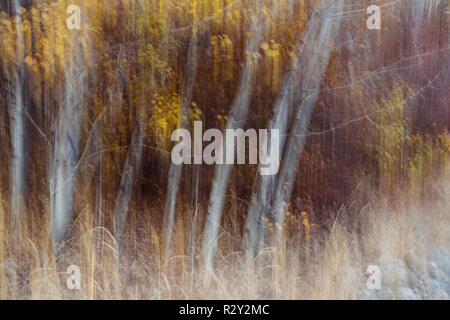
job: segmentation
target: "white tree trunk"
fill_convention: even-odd
[[[244,245],[247,249],[248,256],[252,257],[265,246],[265,234],[266,220],[272,212],[273,208],[277,209],[275,215],[277,224],[284,222],[284,213],[282,205],[289,200],[292,186],[298,164],[306,137],[305,135],[316,98],[321,80],[328,64],[330,53],[330,41],[333,41],[340,24],[343,1],[330,1],[321,0],[315,9],[315,18],[308,23],[306,30],[301,38],[302,42],[297,45],[296,54],[291,62],[290,69],[285,77],[282,88],[275,105],[273,118],[269,123],[268,128],[280,130],[280,154],[286,154],[283,161],[284,165],[278,175],[257,177],[257,181],[254,186],[248,211],[246,226],[247,236]],[[309,94],[311,88],[316,97],[307,97],[304,93]],[[294,115],[294,110],[296,118],[293,123],[289,121]],[[300,89],[303,95],[298,94]],[[296,110],[295,105],[300,105]],[[288,133],[291,127],[292,132]]]
[[[24,122],[24,107],[23,102],[21,80],[17,71],[15,77],[15,92],[14,103],[11,103],[12,108],[11,112],[12,120],[12,139],[13,155],[11,179],[11,204],[12,224],[13,228],[18,227],[25,212],[24,200],[25,192],[25,150],[24,146],[25,140],[24,133],[25,135]]]
[[[290,133],[286,141],[285,151],[283,157],[283,163],[279,175],[275,197],[272,210],[276,224],[281,228],[284,224],[286,206],[290,201],[297,170],[306,139],[311,116],[320,90],[320,85],[328,65],[333,45],[339,29],[342,18],[343,0],[334,1],[328,0],[323,0],[318,2],[316,12],[319,18],[315,18],[310,22],[304,39],[304,43],[300,49],[299,56],[299,82],[296,86],[297,90],[301,90],[300,103],[296,110]],[[280,229],[278,229],[278,237],[280,234]]]
[[[177,165],[171,162],[168,181],[163,230],[165,245],[165,254],[167,259],[170,255],[173,229],[177,197],[182,171],[182,165]],[[197,68],[196,39],[195,29],[189,45],[188,55],[183,84],[181,99],[182,108],[179,128],[185,129],[187,123],[188,111],[192,103],[192,96],[196,75]]]
[[[51,222],[54,251],[61,244],[70,228],[73,208],[73,196],[77,171],[77,164],[79,159],[81,126],[82,120],[82,98],[85,91],[86,80],[86,76],[81,55],[81,45],[77,42],[74,47],[73,51],[68,53],[65,75],[65,90],[59,117],[57,121],[55,133],[55,140],[51,172]]]
[[[215,166],[215,172],[210,197],[206,224],[204,229],[201,253],[203,261],[203,267],[207,270],[211,270],[216,250],[219,230],[221,222],[224,198],[233,165],[225,164],[220,164]],[[251,95],[251,89],[258,66],[257,58],[252,53],[257,52],[262,42],[263,36],[264,23],[255,19],[250,27],[251,33],[247,41],[246,46],[248,54],[237,94],[234,100],[227,124],[225,129],[231,129],[244,128],[246,123],[247,113]]]
[[[17,47],[16,57],[19,62],[18,69],[15,73],[13,82],[14,84],[14,91],[13,95],[10,99],[9,105],[11,106],[11,130],[13,153],[11,179],[11,216],[12,226],[15,230],[19,226],[25,211],[24,201],[26,181],[25,164],[25,145],[24,108],[22,80],[24,70],[22,66],[24,58],[24,43],[22,25],[22,21],[16,25]],[[18,0],[15,0],[12,9],[16,15],[20,17],[19,5]]]
[[[133,186],[138,172],[140,170],[142,154],[144,133],[139,118],[138,123],[135,128],[125,164],[123,170],[119,191],[116,201],[114,212],[115,233],[117,244],[117,248],[120,250],[123,233],[129,209],[129,205],[131,198]]]
[[[273,196],[275,193],[278,175],[257,175],[253,189],[251,199],[249,206],[245,230],[248,234],[244,238],[244,247],[246,247],[249,257],[253,257],[256,253],[264,248],[264,244],[266,220],[271,210],[271,206],[273,201]],[[296,63],[295,57],[291,63],[291,69],[285,77],[281,91],[277,99],[274,109],[274,115],[268,125],[268,129],[278,129],[280,133],[279,154],[283,153],[285,142],[288,132],[289,119],[291,119],[293,114],[293,98]],[[259,170],[261,170],[261,164]]]

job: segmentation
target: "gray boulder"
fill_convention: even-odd
[[[380,290],[371,290],[366,287],[366,283],[362,283],[361,286],[360,295],[360,299],[363,300],[377,300],[381,299],[380,296]]]
[[[390,288],[395,290],[396,288],[401,287],[407,286],[409,284],[409,280],[408,273],[406,269],[400,265],[396,263],[392,263],[390,264],[380,265],[381,273],[381,286]]]
[[[405,287],[401,287],[397,289],[397,299],[400,300],[420,300],[420,297],[414,293],[414,292],[411,288]]]
[[[415,272],[411,271],[408,273],[409,283],[409,287],[415,290],[415,292],[417,292],[422,296],[424,296],[426,292],[425,287],[425,279],[417,275]]]
[[[383,288],[377,292],[378,299],[381,300],[391,300],[395,299],[395,296],[393,292],[394,291],[389,288]]]
[[[429,245],[427,248],[426,252],[427,258],[430,262],[435,262],[438,267],[444,272],[446,273],[447,277],[449,277],[450,275],[450,256],[443,252],[441,249],[434,245]]]
[[[426,265],[423,259],[411,252],[407,254],[406,254],[404,259],[409,269],[416,274],[419,278],[424,279],[426,278]]]
[[[427,279],[425,283],[427,293],[426,298],[432,300],[447,300],[448,296],[446,292],[442,290],[439,284],[436,280],[432,279]]]
[[[390,294],[389,295],[387,289],[391,289],[395,292],[396,288],[404,286],[408,286],[409,280],[407,271],[405,263],[402,260],[394,258],[388,254],[384,253],[375,260],[375,264],[376,264],[380,267],[381,275],[381,284],[382,290],[385,294],[383,298],[389,298]]]
[[[436,263],[432,261],[433,262],[428,262],[427,267],[430,278],[436,280],[441,286],[443,285],[447,286],[448,282],[448,278],[447,274],[438,267]]]

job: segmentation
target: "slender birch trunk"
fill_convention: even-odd
[[[55,133],[50,184],[51,188],[51,223],[54,252],[64,239],[70,228],[73,208],[73,198],[80,152],[80,142],[82,118],[83,97],[86,90],[86,74],[84,67],[82,56],[82,49],[78,38],[74,38],[74,45],[73,50],[68,53],[65,71],[65,85],[64,94],[62,100],[62,105],[56,125]]]
[[[312,113],[320,91],[320,85],[326,71],[329,61],[332,49],[332,45],[336,38],[342,18],[343,0],[336,1],[324,0],[318,3],[317,13],[320,18],[313,18],[309,25],[305,38],[304,43],[300,49],[299,56],[299,76],[301,76],[296,90],[301,90],[300,103],[296,110],[290,133],[286,141],[285,151],[283,157],[283,163],[279,175],[275,197],[272,209],[273,215],[278,228],[277,239],[279,239],[281,229],[284,224],[286,206],[290,201],[297,170],[305,144],[309,125]]]
[[[250,28],[250,35],[247,39],[246,47],[248,53],[237,94],[234,100],[226,127],[226,129],[236,129],[245,127],[251,94],[251,87],[253,84],[258,65],[257,57],[252,54],[258,50],[262,42],[264,24],[255,17]],[[227,164],[220,164],[215,166],[215,172],[210,197],[206,224],[204,229],[201,253],[203,261],[203,267],[207,270],[211,270],[216,250],[224,202],[224,198],[233,165]]]
[[[121,181],[114,211],[114,217],[115,233],[118,251],[120,251],[124,228],[128,214],[130,200],[131,200],[133,185],[141,165],[144,133],[140,119],[138,123],[135,128],[125,164],[123,169]]]
[[[24,73],[23,63],[25,46],[22,27],[22,20],[16,25],[17,47],[17,61],[19,61],[18,68],[15,73],[13,82],[14,90],[13,97],[10,98],[11,114],[11,131],[13,152],[12,153],[13,158],[12,162],[11,183],[11,215],[12,227],[16,230],[22,222],[25,211],[25,187],[26,183],[25,160],[25,127],[23,89],[22,84]],[[19,2],[15,0],[12,9],[17,16],[21,18]]]
[[[309,92],[312,84],[313,92],[317,95],[320,82],[328,64],[330,53],[330,41],[334,40],[340,23],[343,1],[335,2],[336,6],[332,6],[332,1],[320,1],[314,11],[320,18],[314,18],[309,22],[300,42],[297,46],[296,53],[291,62],[290,69],[284,79],[282,88],[274,108],[274,115],[267,128],[280,130],[280,153],[285,155],[284,165],[278,175],[257,177],[259,181],[255,183],[250,202],[246,224],[246,234],[244,246],[247,250],[248,257],[252,257],[265,247],[265,233],[266,221],[273,214],[272,209],[282,205],[289,199],[295,174],[304,144],[306,130],[309,123],[315,98],[299,94],[299,90],[304,93]],[[284,219],[279,209],[275,212],[276,222],[280,225]],[[289,120],[296,115],[296,119],[293,123]],[[296,152],[292,151],[295,142]],[[335,31],[329,31],[332,26]],[[333,19],[338,22],[333,24]],[[295,108],[300,103],[300,107]]]
[[[249,257],[253,257],[258,252],[264,248],[264,245],[266,221],[270,212],[275,192],[278,179],[278,175],[257,175],[253,189],[251,199],[249,206],[245,229],[247,233],[243,244],[247,249],[247,253]],[[274,115],[268,125],[268,129],[278,129],[280,133],[279,153],[282,155],[288,131],[289,118],[291,120],[293,113],[293,98],[296,63],[295,57],[291,63],[291,67],[283,82],[283,85],[274,108]],[[261,164],[258,170],[261,171]],[[270,145],[269,150],[273,147]]]
[[[175,214],[177,197],[182,171],[182,165],[177,165],[172,162],[169,171],[169,175],[167,189],[167,194],[163,227],[163,231],[165,244],[165,255],[167,259],[170,255],[172,236]],[[186,129],[187,123],[188,111],[192,103],[192,95],[196,76],[197,66],[196,42],[197,42],[196,30],[193,30],[193,34],[190,41],[189,46],[187,63],[184,76],[181,100],[182,108],[179,128]]]

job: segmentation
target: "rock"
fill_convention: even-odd
[[[439,261],[443,259],[445,255],[444,255],[443,251],[436,246],[432,244],[431,244],[427,247],[426,251],[427,259],[431,261],[435,262]]]
[[[361,299],[364,300],[378,300],[380,299],[379,292],[381,290],[371,290],[367,288],[365,283],[364,283],[360,286],[362,286],[361,293]]]
[[[427,258],[430,262],[435,262],[438,267],[443,271],[445,272],[447,276],[450,276],[450,256],[446,255],[441,249],[434,245],[429,245],[427,248],[426,252]]]
[[[421,295],[424,296],[426,292],[425,290],[425,286],[424,279],[418,276],[415,272],[411,271],[408,273],[409,283],[409,287],[413,289]]]
[[[401,287],[408,286],[409,282],[409,278],[406,269],[401,266],[397,264],[387,264],[380,266],[381,274],[381,286],[390,288],[395,290],[396,288]]]
[[[427,299],[436,300],[447,300],[448,296],[446,292],[442,290],[439,284],[436,280],[432,279],[427,279],[425,283],[427,294]]]
[[[404,261],[400,259],[395,259],[395,263],[405,269],[407,269],[407,267]]]
[[[358,297],[362,300],[393,300],[395,297],[391,289],[387,287],[381,287],[381,289],[368,289],[367,286],[366,282],[362,282],[360,285],[360,292],[359,290],[360,296]]]
[[[420,299],[414,292],[411,288],[405,287],[401,287],[397,289],[397,299],[402,300],[418,300]]]
[[[426,269],[424,261],[415,254],[411,252],[406,255],[404,259],[408,268],[416,274],[419,278],[424,279],[426,278]]]
[[[429,298],[433,299],[434,296],[441,291],[441,289],[438,282],[436,280],[432,279],[427,279],[425,283],[426,284],[427,296]]]
[[[376,293],[379,300],[391,300],[395,299],[395,294],[394,296],[393,290],[390,289],[385,287],[380,290],[379,289]]]
[[[376,265],[380,266],[381,276],[381,282],[382,290],[384,293],[384,298],[389,298],[386,296],[390,296],[386,289],[389,288],[395,291],[396,288],[403,286],[408,286],[409,281],[405,263],[402,260],[394,258],[386,253],[384,253],[375,260]]]
[[[427,267],[430,278],[436,280],[440,285],[444,285],[446,286],[448,282],[448,277],[445,272],[444,272],[439,268],[435,262],[428,262]]]

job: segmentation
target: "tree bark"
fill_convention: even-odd
[[[182,170],[182,165],[177,165],[171,162],[167,188],[167,194],[163,227],[163,232],[165,244],[165,255],[167,259],[170,255],[173,229],[178,191],[180,183]],[[196,30],[194,30],[189,44],[188,56],[183,83],[181,99],[182,108],[180,120],[179,128],[185,129],[187,125],[188,112],[192,102],[192,97],[195,81],[197,69],[197,41]]]
[[[305,144],[309,125],[313,109],[317,100],[320,89],[320,85],[328,65],[332,49],[332,44],[335,40],[342,18],[343,0],[336,1],[324,0],[318,2],[316,12],[319,16],[318,20],[315,18],[310,22],[304,38],[304,44],[300,47],[299,56],[298,83],[295,90],[300,90],[300,103],[296,109],[295,118],[292,123],[290,133],[286,141],[285,151],[283,157],[283,164],[280,171],[272,211],[277,227],[276,238],[279,239],[284,222],[286,207],[290,201],[297,170]]]
[[[245,127],[251,94],[251,89],[258,66],[257,58],[252,54],[257,52],[262,42],[263,36],[264,22],[254,19],[250,27],[251,35],[247,38],[246,47],[248,53],[237,94],[234,100],[226,127],[226,129],[236,129]],[[213,183],[209,201],[208,213],[203,235],[201,254],[203,261],[203,267],[207,270],[211,270],[216,249],[224,202],[224,198],[233,165],[227,164],[216,165]]]

